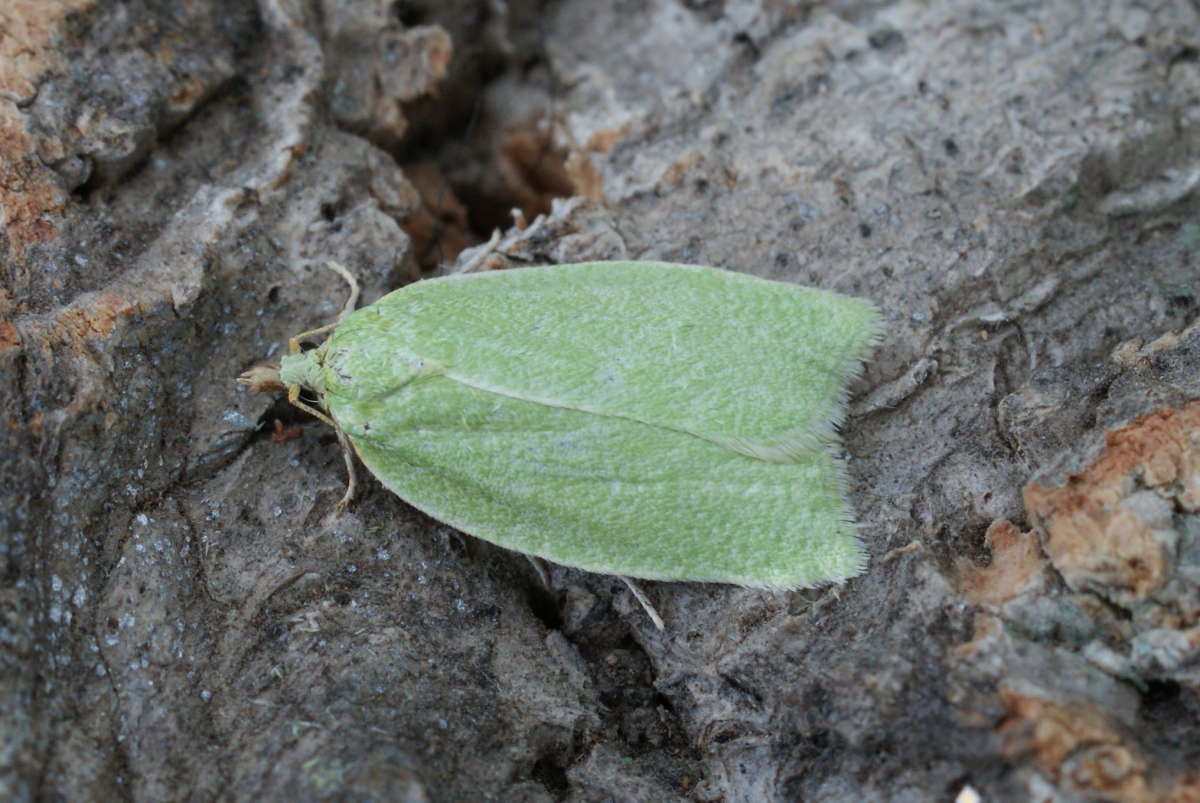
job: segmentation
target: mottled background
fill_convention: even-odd
[[[1200,800],[1200,160],[1200,9],[1195,2],[894,0],[356,1],[350,0],[4,0],[0,17],[0,798],[8,800],[955,800]],[[284,338],[334,316],[345,289],[320,263],[335,258],[363,278],[368,298],[475,256],[489,267],[607,258],[649,258],[702,263],[871,297],[886,313],[888,339],[856,391],[845,441],[870,569],[841,588],[777,594],[701,584],[646,583],[668,626],[657,632],[618,579],[551,567],[548,587],[525,559],[426,519],[371,481],[347,516],[332,515],[344,484],[340,453],[329,429],[232,383],[238,372],[278,355]]]

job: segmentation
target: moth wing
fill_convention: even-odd
[[[397,395],[367,403],[331,398],[331,411],[350,437],[362,461],[391,491],[435,518],[498,545],[590,571],[655,579],[714,581],[766,588],[793,588],[843,580],[860,572],[865,559],[843,500],[840,464],[825,450],[816,450],[788,463],[774,463],[752,458],[693,435],[644,423],[491,394],[440,376],[407,384]]]
[[[844,415],[846,384],[878,337],[878,314],[868,301],[712,268],[641,262],[600,262],[459,275],[410,284],[346,319],[330,340],[333,353],[339,344],[372,338],[380,347],[368,353],[358,346],[339,363],[339,373],[351,375],[388,363],[390,347],[443,367],[461,381],[483,390],[604,415],[621,416],[689,432],[768,459],[786,459],[790,451],[804,451],[832,438]]]
[[[398,495],[434,517],[500,545],[588,570],[647,578],[720,581],[752,586],[790,588],[840,580],[859,572],[864,559],[843,494],[843,467],[828,445],[844,413],[845,386],[878,335],[878,315],[869,302],[708,268],[652,263],[587,263],[456,276],[412,284],[347,317],[326,343],[325,403],[372,472]]]

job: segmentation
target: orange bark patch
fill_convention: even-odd
[[[962,590],[966,597],[976,604],[999,606],[1027,591],[1042,580],[1045,564],[1039,543],[1032,533],[1022,533],[1008,521],[1002,520],[993,523],[987,531],[985,539],[992,555],[991,565],[983,569],[969,564],[961,571],[960,579]]]
[[[536,122],[530,121],[527,127],[510,135],[503,144],[501,151],[502,160],[501,169],[514,197],[516,205],[531,216],[547,213],[551,210],[551,197],[566,197],[575,193],[565,165],[566,153],[555,147],[548,137],[537,131]]]
[[[591,135],[584,149],[593,153],[608,154],[618,142],[627,135],[630,129],[629,123],[616,128],[599,131]]]
[[[1200,508],[1200,402],[1195,401],[1178,410],[1160,410],[1106,435],[1106,452],[1084,471],[1070,477],[1064,486],[1050,489],[1033,482],[1023,490],[1026,510],[1045,532],[1045,552],[1072,588],[1099,583],[1126,591],[1138,600],[1165,582],[1169,567],[1162,540],[1155,532],[1154,524],[1143,516],[1145,505],[1129,504],[1134,493],[1150,491],[1193,513]]]
[[[4,320],[0,320],[0,352],[19,346],[21,342],[20,336],[14,324],[10,321]]]
[[[578,194],[591,200],[599,202],[603,200],[603,179],[585,152],[575,151],[566,159],[565,166],[570,179]]]
[[[673,185],[681,181],[695,166],[701,162],[700,154],[692,152],[683,156],[672,164],[663,175],[663,183],[669,185]]]
[[[34,143],[25,127],[25,117],[9,103],[0,100],[0,224],[5,228],[13,258],[19,258],[28,245],[49,240],[57,235],[58,230],[52,220],[65,206],[66,196],[58,187],[56,176],[37,156]]]
[[[591,154],[607,154],[629,132],[630,126],[626,124],[616,128],[599,131],[593,134],[583,148],[571,153],[565,164],[567,174],[577,194],[598,202],[603,201],[603,181],[602,177],[590,158]]]
[[[1119,727],[1099,707],[1082,701],[1055,702],[1002,687],[999,694],[1006,713],[997,729],[1002,741],[1002,751],[1011,761],[1029,755],[1042,773],[1061,787],[1071,788],[1105,800],[1166,802],[1167,801],[1200,801],[1200,776],[1148,778],[1148,760],[1139,748],[1125,743]]]
[[[381,57],[376,69],[385,97],[402,102],[409,102],[435,91],[438,83],[444,78],[453,54],[452,42],[448,33],[438,25],[410,28],[381,35],[378,49]]]
[[[105,292],[91,296],[86,304],[73,305],[62,311],[58,317],[56,328],[77,341],[82,341],[95,336],[108,337],[115,327],[117,321],[134,313],[136,309],[127,298],[111,292]]]
[[[408,180],[416,190],[422,202],[417,210],[402,222],[402,227],[413,241],[414,250],[421,265],[428,266],[451,260],[464,249],[478,244],[479,240],[470,229],[467,209],[456,196],[449,182],[436,165],[430,162],[408,163],[403,168]]]
[[[52,64],[58,62],[58,51],[54,48],[53,41],[62,20],[70,11],[85,12],[96,6],[96,0],[6,0],[0,7],[0,91],[22,97],[32,96],[38,77]]]
[[[59,66],[60,54],[54,44],[62,21],[70,12],[86,12],[95,6],[95,0],[5,0],[0,6],[0,96],[8,96],[0,104],[0,219],[8,238],[12,256],[18,259],[29,244],[50,240],[58,233],[52,218],[66,203],[65,194],[60,191],[56,177],[41,161],[25,124],[25,117],[8,97],[27,98],[34,94],[37,82],[47,70]]]

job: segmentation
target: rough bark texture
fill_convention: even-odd
[[[382,0],[7,0],[0,14],[0,798],[89,800],[947,800],[975,789],[988,800],[1200,800],[1200,203],[1200,12],[1195,3],[733,0],[393,3]],[[335,258],[363,279],[369,301],[514,220],[523,223],[477,256],[487,267],[621,257],[704,263],[871,297],[887,312],[889,337],[858,388],[845,438],[870,569],[841,588],[780,595],[700,584],[646,584],[668,626],[656,632],[619,580],[551,567],[549,588],[526,561],[424,518],[372,482],[348,515],[333,515],[344,477],[332,433],[231,381],[297,331],[329,321],[345,290],[319,263]]]

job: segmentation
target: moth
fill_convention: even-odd
[[[731,583],[754,588],[793,589],[843,581],[864,569],[865,557],[846,495],[847,476],[837,432],[846,414],[847,387],[881,336],[880,314],[868,300],[708,267],[627,261],[571,264],[454,275],[412,283],[355,312],[358,285],[345,269],[331,264],[354,288],[342,320],[293,338],[279,368],[255,368],[238,379],[255,390],[287,390],[289,399],[336,429],[351,477],[341,508],[355,492],[353,452],[386,488],[437,520],[503,547],[588,571],[648,579]],[[329,331],[322,345],[301,353],[299,340]],[[302,388],[318,399],[320,410],[300,400]]]

